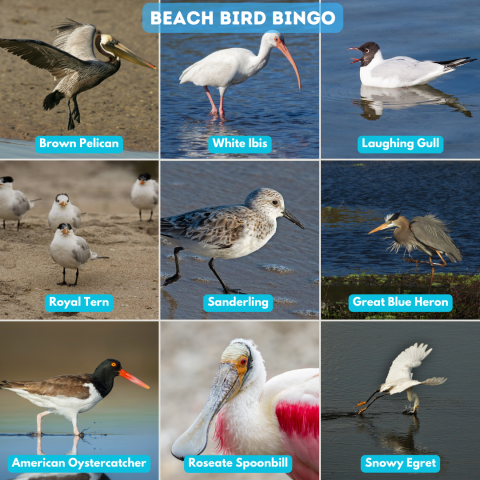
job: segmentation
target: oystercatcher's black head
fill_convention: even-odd
[[[9,176],[4,176],[6,177],[0,177],[0,184],[2,184],[13,183],[13,178]]]
[[[144,184],[147,181],[151,179],[151,175],[148,173],[143,173],[139,175],[138,179],[140,182],[140,184]]]
[[[367,66],[373,59],[375,55],[381,48],[374,42],[367,42],[358,48],[354,47],[348,48],[351,50],[356,50],[360,51],[364,54],[361,59],[351,59],[354,61],[350,63],[352,64],[361,61],[361,67]]]
[[[134,383],[147,389],[151,388],[143,382],[127,372],[123,369],[120,362],[114,359],[108,359],[99,364],[92,376],[95,387],[100,394],[104,397],[109,394],[113,386],[115,376],[121,376]]]

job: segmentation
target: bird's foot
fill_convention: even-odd
[[[219,112],[221,117],[225,117],[225,110],[223,109],[222,108]]]
[[[68,285],[67,282],[64,281],[60,283],[57,283],[57,285]]]
[[[358,415],[363,414],[361,413],[367,409],[367,407],[363,409],[361,409],[358,413]]]
[[[176,282],[177,281],[181,278],[181,276],[177,274],[174,275],[166,279],[164,283],[160,286],[164,287]]]
[[[218,111],[217,109],[213,109],[209,112],[208,116],[214,116],[218,115]]]
[[[75,284],[68,284],[69,287],[76,287],[77,285],[77,283],[73,283]]]
[[[358,407],[366,404],[366,402],[361,402],[357,404],[356,407]]]
[[[237,289],[230,289],[229,287],[225,287],[227,288],[224,288],[224,294],[245,294],[245,293]]]

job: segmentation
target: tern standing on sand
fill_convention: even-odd
[[[81,226],[81,212],[79,208],[70,203],[68,195],[66,194],[58,194],[56,197],[48,217],[48,221],[51,229],[55,231],[60,223],[66,223],[72,225],[76,230]]]
[[[148,173],[141,173],[131,189],[131,202],[139,211],[140,221],[142,221],[141,210],[151,210],[151,215],[148,221],[152,222],[153,210],[158,204],[159,192],[159,185],[155,180],[151,179],[151,175]]]

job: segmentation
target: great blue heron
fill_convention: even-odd
[[[361,402],[355,406],[358,407],[367,404],[376,393],[387,392],[382,395],[377,396],[372,402],[358,412],[358,415],[362,413],[368,408],[379,398],[401,392],[406,390],[409,402],[414,402],[414,407],[412,413],[416,414],[420,403],[418,395],[413,392],[413,387],[420,384],[431,385],[440,385],[446,382],[447,378],[441,377],[435,377],[422,381],[413,380],[413,376],[412,369],[420,366],[422,362],[431,352],[432,348],[427,351],[428,345],[414,343],[414,345],[401,352],[392,363],[387,377],[385,381],[380,387],[380,389],[375,391],[366,402]]]
[[[433,265],[444,267],[448,265],[442,255],[443,254],[447,256],[451,262],[455,263],[462,260],[462,254],[451,238],[446,232],[450,232],[444,222],[438,219],[433,214],[429,214],[423,217],[415,217],[411,222],[405,217],[400,215],[400,213],[390,214],[385,217],[385,223],[369,232],[369,234],[389,228],[395,228],[393,233],[395,240],[391,246],[391,250],[398,254],[398,250],[403,246],[409,253],[413,250],[417,249],[428,255],[431,268],[431,278],[429,292],[430,293],[432,283],[435,270]],[[442,261],[442,264],[432,262],[432,258],[436,253]],[[428,263],[428,262],[410,259],[406,261],[418,263]]]
[[[120,57],[131,62],[139,65],[156,69],[156,67],[138,56],[111,36],[104,34],[96,34],[96,29],[94,25],[84,24],[68,19],[70,23],[65,23],[55,27],[57,35],[52,45],[36,40],[0,39],[0,46],[9,52],[22,58],[32,65],[42,69],[48,70],[55,80],[60,80],[52,92],[44,100],[43,104],[44,110],[53,109],[64,97],[68,102],[69,117],[68,122],[68,131],[75,128],[74,119],[80,124],[80,114],[76,98],[78,94],[96,86],[117,72],[121,66]],[[107,57],[108,61],[100,61],[96,59],[94,52],[94,45],[101,54]],[[73,100],[74,107],[72,113],[69,100]]]

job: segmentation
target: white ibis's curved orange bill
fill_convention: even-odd
[[[381,225],[368,233],[369,234],[385,229],[389,227],[390,225],[386,223],[385,223]]]
[[[119,375],[136,384],[144,388],[149,389],[151,388],[143,382],[127,372],[125,370],[121,369],[118,373],[119,373]]]
[[[290,62],[292,65],[296,73],[298,81],[299,88],[301,91],[301,81],[299,73],[296,65],[293,59],[284,42],[280,42],[277,44],[277,48],[279,48],[284,54]]]

